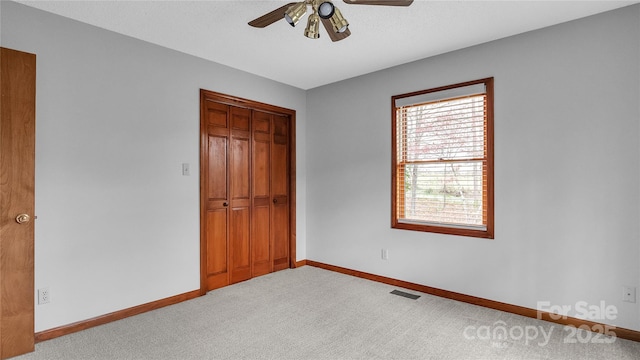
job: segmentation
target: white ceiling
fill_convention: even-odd
[[[229,66],[303,89],[308,89],[427,57],[591,15],[640,2],[636,1],[443,1],[417,0],[409,7],[349,5],[339,0],[332,0],[350,23],[351,36],[339,42],[332,43],[322,27],[320,39],[311,40],[303,36],[306,17],[294,28],[282,20],[262,29],[250,27],[247,22],[294,0],[271,1],[221,0],[197,1],[134,1],[124,0],[44,1],[16,0],[24,4]]]

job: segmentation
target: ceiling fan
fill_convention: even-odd
[[[315,39],[319,38],[319,23],[322,23],[333,42],[345,39],[350,35],[349,24],[340,11],[331,1],[321,0],[305,0],[304,1],[288,3],[247,23],[251,26],[259,28],[263,28],[283,18],[293,27],[297,24],[302,17],[306,14],[307,6],[311,6],[313,13],[309,16],[307,26],[303,34],[309,38]],[[404,6],[408,6],[412,4],[413,0],[343,0],[346,4],[363,5]]]

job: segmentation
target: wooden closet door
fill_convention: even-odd
[[[296,174],[291,169],[291,145],[294,141],[291,132],[295,115],[294,111],[202,90],[201,97],[201,289],[203,293],[217,288],[289,267],[291,258],[291,228],[296,225],[289,222],[295,207],[290,194],[291,178]]]
[[[271,163],[271,190],[272,202],[271,233],[273,248],[273,271],[285,269],[289,267],[290,258],[289,245],[289,216],[290,212],[289,175],[289,120],[288,116],[277,116],[273,115],[273,122],[272,152]]]
[[[206,248],[204,261],[206,265],[205,271],[206,283],[206,291],[228,285],[229,281],[228,251],[229,247],[229,200],[230,202],[228,177],[229,171],[229,147],[230,139],[229,106],[203,99],[203,107],[206,136],[206,142],[202,144],[206,158],[203,164],[203,190],[205,198],[205,211],[203,232],[205,237]]]
[[[251,110],[230,106],[231,126],[230,173],[229,172],[231,200],[230,204],[231,210],[229,251],[230,273],[230,284],[245,280],[250,279],[252,275],[251,266],[251,188],[250,184],[252,175],[251,168]]]
[[[264,112],[253,110],[253,117],[253,202],[252,245],[253,253],[252,257],[253,267],[253,276],[259,276],[272,272],[271,249],[272,249],[270,233],[271,229],[271,147],[272,115]]]
[[[204,109],[207,120],[207,160],[205,165],[206,209],[206,222],[204,231],[206,235],[206,261],[207,291],[251,278],[251,205],[250,189],[251,173],[251,111],[247,109],[226,105],[211,101],[205,101]]]

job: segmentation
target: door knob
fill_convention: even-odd
[[[225,201],[222,205],[225,207],[229,206],[228,205],[227,201],[226,203]]]
[[[277,203],[277,199],[275,197],[273,200],[274,205],[275,204]]]
[[[19,224],[24,224],[29,222],[30,220],[30,216],[27,214],[20,214],[16,216],[16,222]]]

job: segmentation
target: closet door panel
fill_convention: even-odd
[[[228,285],[229,281],[228,274],[228,254],[229,234],[228,230],[229,216],[228,210],[229,194],[228,172],[229,168],[229,135],[228,106],[209,101],[205,101],[206,130],[207,134],[206,143],[206,155],[204,171],[204,180],[206,200],[205,208],[206,212],[204,221],[206,244],[206,277],[207,290],[213,289]]]
[[[271,252],[270,229],[271,204],[270,187],[271,171],[270,167],[271,155],[271,115],[266,113],[254,110],[252,119],[253,127],[253,210],[254,215],[253,224],[253,276],[258,276],[272,272]]]
[[[262,206],[258,205],[254,206],[254,221],[253,252],[253,276],[259,276],[271,272],[270,251],[269,224],[269,217],[270,213],[268,201],[264,201]]]
[[[271,234],[274,248],[273,253],[273,259],[274,271],[284,269],[289,267],[289,196],[288,191],[289,187],[288,180],[289,152],[288,145],[288,118],[283,116],[273,116],[273,129],[271,167],[271,195],[273,200]]]
[[[230,267],[230,283],[234,283],[251,278],[251,229],[250,225],[252,220],[251,207],[251,143],[250,138],[251,110],[230,106],[231,122],[230,171],[229,175],[231,204],[229,255]]]
[[[232,208],[231,213],[230,242],[230,250],[229,257],[232,265],[230,283],[234,283],[246,280],[251,278],[250,259],[250,252],[251,248],[250,241],[250,212],[248,207],[240,207],[238,208]]]
[[[208,182],[207,187],[209,200],[227,200],[227,138],[222,136],[209,136],[208,146],[209,146],[208,176],[207,178]]]
[[[230,176],[231,186],[231,195],[232,201],[250,200],[250,187],[249,183],[250,171],[250,145],[249,138],[244,138],[234,137],[232,141],[232,160]]]
[[[207,249],[207,270],[210,280],[210,285],[214,287],[224,286],[228,282],[226,274],[228,269],[227,266],[227,241],[228,237],[227,228],[227,209],[218,209],[207,212],[207,227],[209,230],[207,233],[207,241],[209,245]]]

